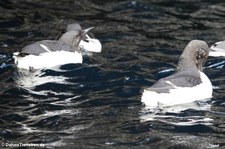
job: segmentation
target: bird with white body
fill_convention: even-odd
[[[189,103],[199,100],[211,98],[213,90],[211,82],[207,76],[203,72],[203,67],[209,55],[210,56],[214,56],[216,57],[221,56],[225,56],[225,41],[217,43],[210,48],[205,41],[197,40],[191,40],[185,48],[179,59],[178,66],[177,64],[176,72],[172,75],[165,78],[160,79],[154,84],[150,87],[144,89],[142,95],[141,100],[147,107],[152,108],[160,108],[177,105]]]
[[[32,70],[45,68],[49,68],[61,65],[72,63],[81,63],[83,62],[83,58],[82,53],[85,52],[101,52],[102,47],[100,41],[96,39],[89,37],[87,33],[92,29],[93,29],[93,27],[83,30],[82,30],[80,25],[76,23],[72,24],[67,25],[67,31],[58,39],[60,40],[42,40],[26,46],[19,52],[15,52],[13,56],[17,68],[22,69]]]

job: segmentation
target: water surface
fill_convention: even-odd
[[[151,85],[157,80],[173,73],[179,56],[188,42],[193,39],[205,40],[210,45],[225,38],[225,4],[222,0],[210,1],[196,0],[198,1],[185,0],[177,1],[167,0],[109,1],[98,1],[84,0],[80,1],[65,0],[61,1],[19,0],[1,0],[0,5],[0,64],[0,98],[0,142],[3,148],[10,144],[15,146],[19,143],[26,144],[42,145],[47,148],[61,147],[68,148],[166,148],[225,148],[225,104],[224,100],[225,95],[224,58],[208,58],[204,71],[211,81],[214,87],[213,97],[209,100],[176,107],[162,111],[152,111],[144,107],[140,101],[142,89]],[[93,34],[104,44],[102,53],[84,57],[84,64],[69,64],[53,70],[49,69],[37,71],[33,73],[17,72],[13,66],[12,53],[19,50],[26,45],[43,39],[57,39],[65,30],[66,24],[79,21],[83,28],[94,26]]]

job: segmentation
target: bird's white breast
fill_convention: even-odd
[[[212,85],[210,81],[206,75],[202,72],[200,72],[200,76],[202,81],[202,83],[193,87],[178,87],[174,85],[175,88],[169,90],[169,93],[159,93],[152,91],[148,90],[144,90],[143,92],[141,101],[147,106],[152,107],[156,107],[161,106],[163,107],[176,105],[194,102],[195,101],[204,99],[211,98],[212,94]]]
[[[18,55],[14,55],[15,64],[16,64],[18,68],[23,69],[28,69],[28,70],[32,67],[33,69],[37,69],[46,68],[57,66],[72,63],[82,63],[83,60],[82,55],[81,53],[77,52],[60,51],[56,51],[54,52],[46,52],[39,55],[29,55],[22,57]]]

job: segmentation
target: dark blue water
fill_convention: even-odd
[[[25,147],[62,148],[153,148],[161,149],[190,148],[204,149],[209,148],[225,148],[225,67],[225,58],[208,58],[204,71],[211,81],[214,87],[213,98],[190,105],[164,111],[150,111],[143,106],[140,99],[143,88],[151,85],[157,80],[173,73],[179,56],[188,42],[193,39],[199,39],[207,41],[209,45],[225,39],[225,3],[221,0],[212,1],[202,0],[193,1],[189,0],[183,1],[161,0],[115,1],[96,1],[88,0],[76,1],[68,0],[58,1],[0,0],[0,114],[0,148],[17,147]],[[95,26],[93,33],[102,42],[103,48],[102,53],[85,57],[83,64],[72,65],[68,64],[56,70],[43,70],[31,73],[19,72],[14,68],[11,57],[13,52],[18,51],[26,45],[44,39],[57,39],[65,29],[66,25],[72,22],[79,22],[84,28]]]

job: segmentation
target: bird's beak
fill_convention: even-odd
[[[81,30],[81,36],[77,42],[76,41],[77,48],[79,44],[80,44],[81,40],[85,40],[86,38],[86,36],[85,36],[90,30],[94,28],[95,27],[91,27],[83,30]]]
[[[88,32],[94,28],[95,27],[91,27],[89,28],[88,28],[84,30],[82,30],[82,35],[85,36]]]
[[[222,41],[218,42],[211,46],[210,49],[209,56],[216,57],[225,57],[225,41]]]

